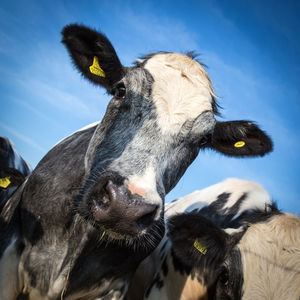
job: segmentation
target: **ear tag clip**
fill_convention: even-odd
[[[207,248],[200,243],[198,239],[195,239],[193,246],[200,252],[204,255],[207,253]]]
[[[0,178],[0,187],[5,189],[10,185],[11,181],[10,182],[10,177],[6,177],[4,178]]]
[[[234,147],[239,148],[244,147],[245,146],[245,142],[243,141],[239,141],[235,143],[234,146]]]
[[[93,63],[89,68],[91,73],[101,77],[105,77],[106,76],[105,73],[101,67],[100,68],[98,57],[96,56],[94,56]]]

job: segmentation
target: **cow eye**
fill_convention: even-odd
[[[118,99],[124,99],[126,95],[126,89],[124,85],[125,84],[121,84],[117,86],[115,90],[115,97]]]
[[[228,269],[224,267],[221,272],[219,276],[219,281],[223,286],[227,286],[229,282],[229,274]]]

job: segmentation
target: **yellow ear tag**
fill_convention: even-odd
[[[195,239],[193,246],[200,252],[204,255],[207,253],[207,248],[200,243],[198,239]]]
[[[4,178],[0,178],[0,187],[5,189],[6,188],[10,185],[11,181],[10,182],[10,177],[6,177]]]
[[[105,77],[106,76],[104,71],[101,68],[99,64],[99,62],[98,57],[94,56],[93,63],[89,68],[91,73],[95,74],[96,75],[101,77]]]
[[[243,141],[239,141],[235,143],[234,146],[234,147],[239,148],[243,147],[245,144],[245,142]]]

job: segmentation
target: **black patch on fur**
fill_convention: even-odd
[[[272,202],[271,206],[270,204],[266,205],[265,210],[258,210],[256,209],[243,212],[234,222],[234,224],[230,223],[230,227],[235,228],[237,228],[241,226],[241,224],[246,224],[250,225],[262,222],[266,222],[267,221],[274,216],[279,215],[283,214],[282,213],[278,208],[275,202]]]
[[[146,292],[145,295],[146,299],[148,297],[151,291],[154,286],[158,289],[161,289],[164,285],[164,281],[161,279],[159,274],[157,274],[149,287]]]
[[[128,285],[123,284],[125,285],[122,285],[121,289],[120,287],[120,293],[123,294],[126,292],[127,286]]]
[[[231,195],[231,193],[227,193],[225,192],[221,194],[220,194],[215,201],[214,201],[209,205],[202,208],[199,212],[202,215],[207,217],[212,216],[213,216],[213,213],[216,214],[214,213],[218,214],[224,211],[224,207],[228,201]]]
[[[39,241],[42,239],[44,232],[40,222],[35,215],[25,209],[21,207],[20,209],[20,213],[21,223],[23,220],[24,224],[21,229],[21,233],[23,236],[23,238],[33,246]]]
[[[29,300],[29,294],[25,294],[21,293],[23,294],[19,294],[16,299],[17,300]]]
[[[166,277],[168,273],[168,270],[167,259],[165,258],[162,264],[162,267],[163,275]]]
[[[190,275],[192,271],[192,267],[188,264],[183,263],[180,258],[179,260],[174,252],[173,248],[171,248],[171,254],[173,266],[175,271],[179,272],[182,275]]]
[[[204,207],[199,210],[194,210],[193,213],[198,213],[210,220],[221,228],[239,228],[243,226],[248,224],[252,224],[266,221],[271,217],[275,215],[281,214],[274,202],[270,205],[266,205],[265,210],[252,209],[242,212],[237,218],[236,216],[239,210],[243,203],[248,197],[247,193],[245,193],[238,199],[234,205],[228,208],[224,208],[231,195],[230,193],[223,193],[218,195],[217,199],[209,205]]]
[[[240,300],[242,297],[242,288],[244,280],[243,275],[243,269],[240,250],[233,249],[227,257],[225,261],[219,268],[216,272],[216,279],[214,283],[208,287],[207,291],[209,300]]]
[[[226,155],[231,156],[243,157],[250,156],[262,156],[272,151],[273,149],[273,145],[272,141],[268,135],[263,131],[254,123],[251,121],[229,121],[227,122],[217,122],[214,129],[214,133],[213,133],[210,147]],[[246,142],[243,147],[234,147],[235,143],[240,141]]]
[[[241,226],[240,218],[233,218],[235,217],[243,202],[247,197],[247,193],[244,193],[236,202],[233,206],[228,208],[224,208],[229,199],[231,195],[230,193],[223,193],[217,196],[217,200],[199,210],[199,214],[200,214],[210,220],[215,224],[222,228],[237,228]]]

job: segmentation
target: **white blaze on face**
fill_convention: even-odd
[[[213,93],[210,80],[205,70],[198,62],[183,54],[170,53],[168,54],[158,54],[154,56],[146,62],[145,67],[151,74],[154,80],[152,95],[158,114],[158,123],[163,133],[174,133],[178,132],[183,124],[188,120],[192,120],[198,117],[203,111],[212,110],[212,99]]]
[[[295,216],[288,214],[283,214],[272,218],[269,222],[260,223],[250,226],[238,246],[241,252],[243,268],[244,283],[243,288],[243,300],[259,299],[264,300],[274,299],[279,300],[298,300],[300,296],[300,220]]]

